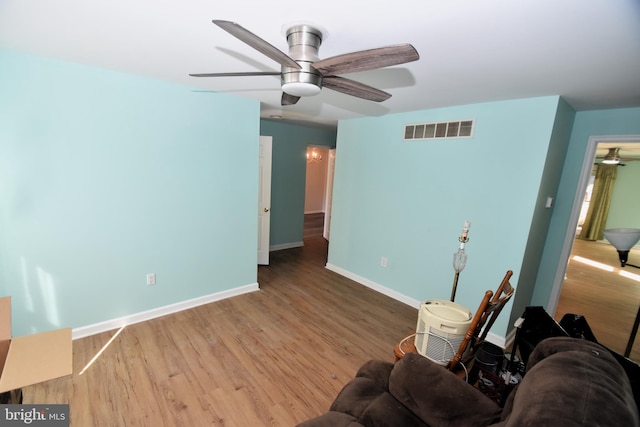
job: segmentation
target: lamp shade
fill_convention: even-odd
[[[609,242],[619,251],[629,251],[640,239],[640,229],[628,228],[618,228],[614,229],[610,229],[604,230],[604,235]]]

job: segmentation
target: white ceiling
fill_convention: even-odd
[[[320,2],[245,0],[226,1],[198,0],[0,0],[0,48],[22,51],[188,85],[205,96],[212,90],[260,100],[262,118],[281,115],[286,119],[333,126],[341,119],[491,101],[559,94],[577,110],[640,106],[640,1],[636,0],[366,0],[324,0]],[[212,19],[233,20],[287,53],[288,48],[281,30],[284,24],[302,21],[316,23],[329,32],[320,49],[321,59],[358,50],[402,43],[412,43],[422,56],[418,62],[345,76],[392,93],[392,98],[382,103],[361,100],[325,88],[318,96],[301,99],[295,106],[280,107],[279,77],[269,76],[253,77],[191,78],[187,73],[246,71],[279,71],[279,65],[211,23]]]

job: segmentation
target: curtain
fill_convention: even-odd
[[[591,200],[586,218],[581,231],[580,238],[587,240],[602,240],[604,237],[603,233],[606,223],[614,185],[617,174],[617,165],[613,164],[599,164],[597,168]]]

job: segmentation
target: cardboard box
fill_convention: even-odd
[[[11,297],[1,297],[0,302],[0,393],[17,389],[52,379],[72,374],[72,348],[71,329],[69,328],[34,334],[13,338],[11,332]]]

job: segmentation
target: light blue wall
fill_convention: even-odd
[[[259,116],[259,103],[219,94],[197,92],[190,88],[89,67],[0,50],[0,294],[13,296],[14,335],[57,328],[84,326],[257,282],[257,188]],[[157,274],[157,286],[146,287],[145,274]]]
[[[536,281],[535,291],[532,297],[531,305],[548,306],[558,273],[565,270],[567,260],[562,258],[562,251],[565,235],[570,224],[571,213],[578,186],[580,175],[585,158],[589,137],[593,136],[616,135],[640,135],[640,108],[629,108],[627,109],[615,109],[578,112],[576,115],[561,179],[539,271]]]
[[[308,145],[324,146],[332,148],[336,147],[336,131],[309,127],[269,120],[261,120],[260,135],[272,136],[273,155],[272,167],[271,208],[270,247],[284,246],[300,244],[303,240],[305,189],[306,169],[306,150]]]
[[[559,183],[567,151],[573,124],[575,117],[575,111],[561,98],[557,110],[543,174],[537,202],[525,253],[517,293],[514,298],[511,314],[508,324],[510,328],[521,315],[530,303],[535,287],[537,277],[549,227],[557,197]],[[547,198],[552,200],[552,208],[547,207]]]
[[[259,122],[259,103],[74,64],[0,50],[0,295],[13,295],[15,335],[65,326],[84,326],[256,282],[256,226],[258,133],[274,136],[274,168],[272,245],[301,241],[304,204],[304,155],[307,144],[334,146],[336,133],[270,121]],[[472,307],[485,289],[494,288],[508,267],[515,270],[520,296],[530,293],[529,279],[536,277],[530,304],[547,306],[569,217],[588,140],[591,135],[640,134],[640,108],[577,112],[551,219],[539,205],[553,189],[556,166],[549,163],[549,154],[560,147],[572,117],[556,96],[440,109],[340,122],[331,245],[329,262],[417,300],[449,297],[453,275],[451,261],[463,220],[471,220],[468,266],[461,275],[457,301]],[[475,138],[408,143],[401,142],[404,123],[475,118]],[[550,224],[537,276],[532,262],[547,220]],[[158,285],[150,288],[143,283],[147,272],[157,273]],[[493,331],[507,331],[506,315]],[[380,268],[380,256],[388,257],[388,268]],[[446,162],[435,161],[441,152],[449,153]]]
[[[344,121],[339,123],[334,187],[329,264],[416,300],[431,298],[449,299],[453,280],[452,256],[459,244],[457,240],[465,220],[471,221],[470,240],[466,247],[469,262],[460,276],[456,301],[474,310],[486,289],[495,289],[507,270],[514,270],[514,282],[518,285],[534,217],[543,200],[539,193],[542,185],[554,187],[557,182],[544,183],[543,174],[553,133],[559,102],[559,97],[540,98],[471,105]],[[468,119],[475,119],[474,138],[402,142],[404,124]],[[499,335],[506,335],[508,316],[501,316],[493,331]],[[382,255],[389,259],[386,269],[380,265]]]

